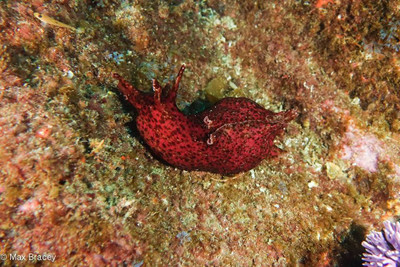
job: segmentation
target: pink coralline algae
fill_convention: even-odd
[[[279,149],[273,142],[275,137],[282,133],[288,122],[294,119],[297,115],[295,109],[276,113],[265,109],[253,101],[246,98],[225,98],[219,101],[212,107],[200,113],[192,115],[185,115],[176,106],[176,94],[185,68],[183,64],[172,87],[168,83],[163,89],[157,81],[153,79],[153,86],[154,94],[147,94],[139,91],[117,74],[113,76],[119,80],[118,88],[125,97],[138,111],[136,122],[139,133],[155,155],[173,166],[187,170],[199,170],[222,174],[233,174],[249,170],[255,167],[265,158],[278,155]]]
[[[378,163],[381,153],[383,152],[382,143],[378,138],[371,134],[364,134],[359,130],[350,125],[348,130],[345,135],[345,141],[346,143],[343,147],[343,152],[342,159],[349,160],[356,166],[360,167],[370,172],[376,172],[378,169]]]
[[[377,232],[373,231],[367,236],[366,241],[362,242],[362,244],[366,249],[366,253],[363,254],[364,266],[381,266],[396,267],[400,265],[400,222],[393,223],[389,221],[384,222],[385,229],[381,232]]]

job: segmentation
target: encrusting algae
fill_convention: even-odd
[[[3,265],[84,266],[170,266],[181,265],[207,266],[362,266],[362,243],[368,229],[381,230],[382,220],[398,220],[400,216],[400,93],[400,59],[398,51],[399,23],[398,1],[318,1],[258,1],[194,0],[152,1],[36,1],[0,1],[0,141],[0,253],[25,255],[34,252],[56,255],[55,262],[17,262],[7,259]],[[228,96],[243,96],[274,112],[297,108],[300,115],[286,126],[284,137],[275,138],[273,144],[285,151],[232,179],[220,183],[221,174],[182,170],[166,165],[153,157],[129,122],[137,118],[133,108],[123,103],[111,73],[118,72],[138,88],[151,91],[149,81],[157,77],[164,84],[172,80],[171,69],[178,69],[181,62],[186,62],[188,67],[176,100],[181,111],[198,98],[222,99]],[[76,34],[80,27],[85,28],[85,34]],[[204,122],[212,127],[210,115]]]

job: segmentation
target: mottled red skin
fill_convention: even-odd
[[[222,174],[233,174],[249,170],[258,165],[264,158],[278,155],[279,149],[273,143],[274,138],[281,133],[289,121],[295,118],[297,114],[295,110],[275,113],[265,109],[253,101],[246,98],[225,98],[217,102],[214,106],[203,112],[193,115],[184,115],[176,106],[176,96],[179,84],[185,68],[183,64],[171,89],[168,84],[162,89],[157,81],[153,79],[153,86],[154,94],[146,94],[136,89],[117,74],[113,76],[119,80],[118,88],[130,103],[137,109],[138,113],[136,120],[139,133],[155,154],[173,166],[187,170],[199,170]]]

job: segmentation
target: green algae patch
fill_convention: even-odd
[[[226,91],[228,87],[228,83],[225,78],[221,77],[217,77],[213,79],[207,84],[207,85],[204,90],[205,94],[206,97],[209,102],[214,103],[221,99],[225,97],[225,91]]]

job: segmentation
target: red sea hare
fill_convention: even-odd
[[[233,174],[249,170],[255,167],[265,158],[278,155],[279,149],[273,143],[274,138],[282,133],[288,122],[294,119],[297,115],[296,111],[292,110],[276,113],[265,109],[253,101],[246,98],[225,98],[219,101],[212,107],[200,113],[192,115],[185,115],[176,107],[176,94],[185,68],[183,64],[172,87],[167,84],[163,89],[157,81],[153,79],[153,86],[154,94],[150,94],[139,91],[117,74],[112,75],[119,80],[118,88],[125,97],[138,111],[138,115],[136,119],[138,131],[153,153],[171,165],[186,170],[199,170],[222,174]]]

